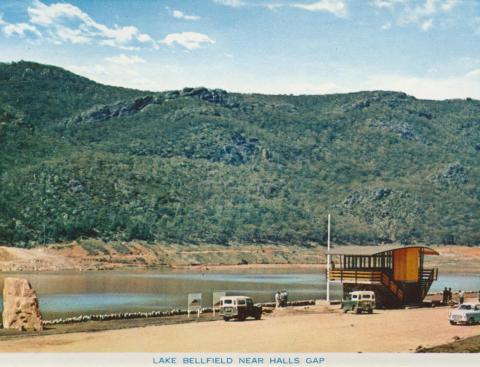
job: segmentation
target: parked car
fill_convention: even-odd
[[[252,298],[244,296],[227,296],[225,297],[221,297],[220,301],[221,303],[220,309],[220,313],[223,317],[225,321],[229,321],[231,319],[237,319],[243,321],[248,317],[252,317],[258,320],[261,318],[262,310],[261,306],[254,305]]]
[[[455,324],[466,324],[470,325],[480,323],[480,303],[462,303],[458,307],[454,309],[449,311],[449,316],[448,314],[450,324],[454,325]]]
[[[350,292],[346,299],[342,301],[341,308],[345,312],[352,311],[358,314],[362,312],[372,313],[375,306],[375,293],[372,291],[354,291]]]

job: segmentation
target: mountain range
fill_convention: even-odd
[[[20,247],[90,238],[112,241],[141,240],[154,243],[199,244],[245,244],[268,243],[310,245],[326,243],[326,214],[332,214],[332,240],[340,244],[414,243],[480,245],[480,100],[420,100],[400,92],[377,91],[324,95],[276,95],[242,94],[200,87],[161,92],[143,91],[102,85],[57,67],[22,61],[0,64],[0,243]]]

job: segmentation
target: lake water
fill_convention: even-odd
[[[321,271],[300,269],[296,270],[249,270],[238,272],[213,272],[137,271],[79,272],[33,273],[0,273],[0,284],[3,284],[3,278],[9,276],[23,277],[29,280],[39,296],[41,310],[45,318],[83,314],[131,311],[146,311],[178,308],[187,309],[187,293],[203,293],[203,306],[212,306],[212,291],[225,291],[232,295],[247,295],[253,297],[255,302],[273,302],[273,296],[276,291],[284,288],[288,290],[290,300],[319,299],[325,298],[325,272]],[[480,274],[440,274],[438,280],[432,286],[431,291],[441,291],[445,285],[453,289],[480,290]],[[334,283],[331,287],[332,298],[341,298],[341,286]]]

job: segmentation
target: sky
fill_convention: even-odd
[[[44,0],[0,0],[0,62],[27,60],[59,66],[104,84],[156,91],[178,89],[188,86],[204,86],[238,92],[252,92],[274,94],[318,94],[350,92],[364,90],[386,90],[403,91],[418,98],[433,99],[468,98],[480,99],[480,0],[179,0],[72,0],[64,2]]]

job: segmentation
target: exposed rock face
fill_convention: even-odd
[[[3,294],[3,327],[7,329],[28,330],[34,330],[36,331],[43,330],[42,317],[39,308],[38,299],[35,292],[32,288],[30,284],[26,279],[12,278],[5,278]]]
[[[201,99],[211,103],[215,103],[223,105],[227,104],[228,94],[225,90],[219,89],[208,89],[204,87],[190,88],[186,87],[180,92],[180,96],[189,97],[197,97]]]
[[[92,123],[99,122],[116,117],[120,117],[129,116],[139,112],[147,106],[156,102],[153,96],[138,97],[135,100],[127,102],[120,102],[110,106],[106,105],[101,106],[97,106],[79,115],[67,122],[67,124]]]
[[[150,105],[156,104],[160,104],[167,100],[172,100],[183,97],[187,98],[197,98],[207,102],[229,108],[234,108],[240,105],[233,100],[225,90],[219,89],[208,89],[204,87],[198,87],[196,88],[185,88],[180,91],[170,91],[153,95],[148,95],[143,97],[139,97],[133,100],[118,102],[112,105],[104,105],[96,106],[66,121],[66,125],[90,123],[96,123],[118,117],[130,116],[140,112]]]
[[[248,138],[237,132],[232,135],[230,142],[219,149],[213,160],[218,161],[223,161],[229,164],[234,165],[238,165],[246,163],[251,158],[256,155],[260,152],[260,143],[258,138]]]

